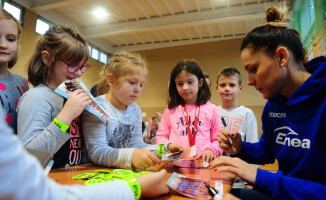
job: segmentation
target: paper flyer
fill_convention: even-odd
[[[64,97],[67,99],[68,99],[75,90],[80,89],[84,90],[90,97],[92,99],[92,103],[85,108],[88,111],[98,117],[104,121],[107,121],[109,118],[109,116],[102,107],[98,104],[93,96],[88,90],[86,86],[84,84],[80,79],[76,78],[77,79],[69,80],[65,81],[58,86],[55,90],[55,92]]]
[[[187,177],[174,172],[171,176],[166,183],[172,189],[185,196],[198,199],[212,199],[212,198],[209,194],[207,189],[202,180],[203,179],[197,178],[189,178]]]
[[[167,162],[174,161],[180,159],[192,157],[196,155],[196,145],[195,144],[194,146],[187,148],[183,151],[182,152],[178,152],[166,154],[163,154],[162,157],[161,161],[163,162]]]

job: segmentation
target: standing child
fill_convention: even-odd
[[[36,45],[36,48],[28,64],[28,80],[33,84],[34,88],[30,90],[22,96],[17,109],[18,115],[18,134],[21,138],[25,147],[48,152],[54,155],[54,163],[53,168],[79,164],[86,162],[83,150],[83,140],[81,130],[81,122],[79,116],[86,106],[91,103],[91,99],[86,93],[81,90],[76,90],[67,101],[61,96],[53,91],[64,81],[78,78],[91,66],[85,62],[89,57],[89,52],[86,40],[80,35],[76,29],[70,26],[57,25],[49,29],[40,39]]]
[[[218,107],[221,117],[226,124],[226,128],[231,132],[235,131],[239,133],[241,136],[242,141],[250,142],[251,143],[258,142],[258,137],[257,124],[255,116],[252,110],[242,105],[239,105],[237,101],[237,95],[242,91],[243,87],[242,82],[242,78],[240,72],[236,68],[230,67],[226,67],[221,70],[217,77],[216,86],[217,93],[221,96],[222,100],[222,105]],[[243,188],[246,183],[239,178],[238,177],[233,185],[233,188]],[[257,164],[253,166],[258,167]]]
[[[235,68],[231,67],[226,67],[218,74],[217,78],[217,82],[216,89],[218,93],[222,99],[222,105],[218,107],[220,114],[221,118],[223,118],[229,131],[231,132],[236,131],[241,135],[242,141],[251,142],[251,143],[258,142],[258,138],[257,123],[255,116],[251,109],[247,108],[243,105],[239,105],[237,101],[237,95],[241,92],[243,88],[241,75],[239,71]]]
[[[19,99],[25,91],[26,92],[29,88],[28,81],[21,76],[11,72],[7,70],[12,68],[16,62],[18,58],[19,43],[20,27],[20,23],[12,15],[2,8],[0,8],[0,100],[3,107],[6,113],[6,121],[9,125],[14,131],[14,133],[17,133],[17,118],[16,109]]]
[[[188,147],[196,145],[196,159],[202,158],[203,161],[211,161],[217,156],[221,155],[222,151],[219,147],[218,140],[218,134],[221,129],[221,122],[219,113],[217,107],[209,102],[211,95],[209,87],[206,82],[200,66],[193,60],[182,60],[174,68],[171,73],[169,88],[169,101],[168,106],[165,110],[162,119],[161,124],[156,137],[157,143],[177,143]]]
[[[150,133],[148,139],[148,143],[152,144],[156,144],[156,137],[157,131],[159,128],[159,122],[160,124],[158,116],[157,117],[156,115],[152,117],[153,126],[152,127],[150,131]]]
[[[254,190],[241,189],[240,194],[241,200],[246,194],[248,199],[263,199],[262,197],[273,199],[326,199],[326,150],[325,145],[326,137],[326,57],[324,56],[313,59],[304,66],[302,62],[305,54],[300,40],[294,31],[287,28],[288,24],[286,19],[287,9],[282,10],[274,6],[268,8],[266,12],[267,24],[254,29],[247,34],[241,46],[241,59],[243,67],[248,74],[248,85],[254,86],[263,96],[267,101],[262,115],[263,133],[258,143],[250,143],[242,141],[239,133],[233,132],[234,136],[224,130],[221,131],[219,140],[221,148],[231,155],[237,156],[239,158],[223,157],[215,159],[212,163],[212,168],[216,166],[219,172],[225,171],[233,173],[254,186]],[[256,168],[247,163],[265,164],[274,162],[275,158],[279,161],[279,171],[275,173]],[[230,135],[233,141],[231,146],[228,139]]]
[[[83,129],[85,136],[85,140],[89,156],[93,163],[109,167],[145,169],[161,161],[151,152],[161,148],[168,149],[173,152],[182,150],[181,146],[176,144],[164,145],[153,145],[145,144],[142,138],[141,124],[142,120],[141,111],[140,107],[134,102],[140,95],[147,73],[147,69],[145,61],[141,58],[139,54],[133,53],[118,53],[112,56],[110,61],[103,70],[103,75],[99,84],[106,83],[109,87],[108,94],[102,95],[95,98],[110,116],[108,122],[103,122],[102,120],[87,112],[83,112]]]

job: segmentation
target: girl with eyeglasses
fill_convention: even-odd
[[[28,64],[28,80],[34,87],[22,96],[17,109],[18,117],[17,124],[18,134],[26,148],[49,152],[54,156],[54,163],[53,168],[82,164],[87,162],[84,150],[84,143],[81,130],[81,121],[79,116],[84,109],[91,103],[91,99],[86,93],[81,90],[76,90],[68,100],[67,100],[53,91],[64,81],[78,78],[91,67],[86,62],[89,57],[89,52],[87,42],[74,27],[69,26],[57,25],[48,30],[40,39],[37,44],[34,52]]]

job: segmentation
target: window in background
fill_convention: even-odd
[[[92,44],[89,43],[89,47],[90,57],[95,60],[105,64],[108,62],[108,58],[110,54],[105,52],[105,51],[100,48],[97,47]]]
[[[100,52],[100,60],[99,61],[105,64],[107,63],[108,57],[106,53],[102,52]]]
[[[6,1],[2,1],[0,2],[2,6],[2,2],[3,4],[3,8],[11,14],[22,24],[23,22],[23,7],[22,7],[17,4],[13,3],[10,0],[10,3]]]
[[[96,48],[92,47],[91,58],[95,59],[93,60],[98,60],[99,58],[99,50]]]
[[[37,19],[36,26],[36,33],[37,33],[41,35],[43,35],[48,29],[49,31],[50,26],[51,25],[43,20],[39,19]]]

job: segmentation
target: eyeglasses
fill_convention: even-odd
[[[76,64],[70,64],[62,60],[61,61],[67,65],[67,72],[72,73],[74,73],[78,71],[79,70],[81,70],[82,73],[85,73],[91,66],[90,64],[86,63],[85,64],[80,66]]]

